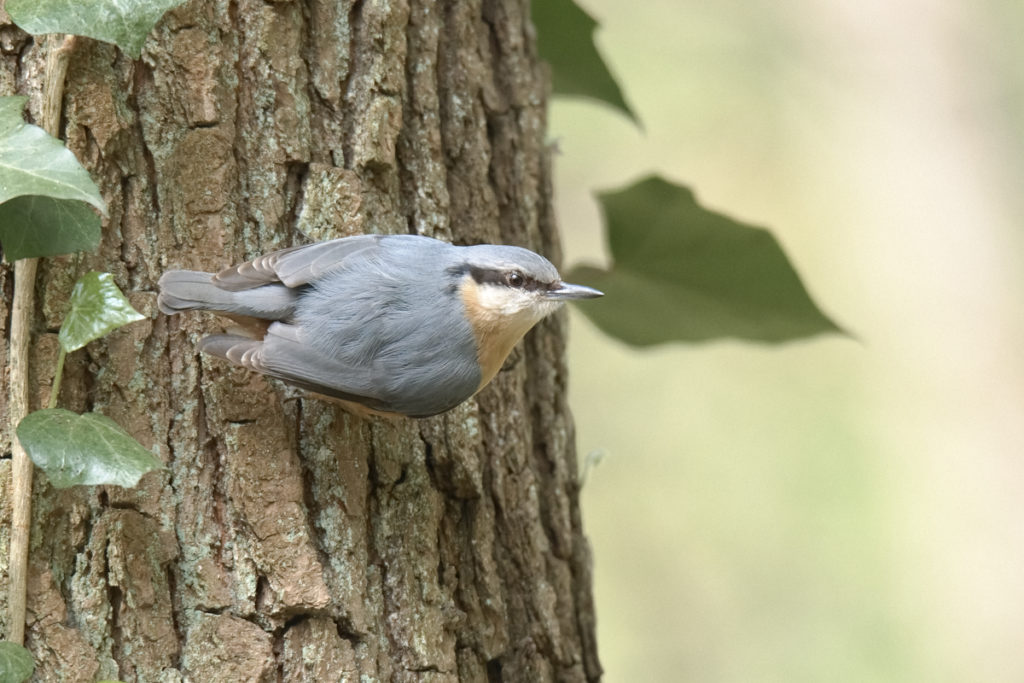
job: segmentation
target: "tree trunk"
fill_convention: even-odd
[[[313,0],[284,2],[195,0],[163,17],[137,62],[108,45],[81,38],[71,58],[64,103],[64,129],[69,146],[93,174],[111,208],[100,251],[42,263],[32,361],[37,408],[50,387],[59,327],[73,280],[90,269],[111,271],[136,308],[149,317],[69,356],[60,405],[110,415],[162,458],[167,469],[148,474],[134,491],[113,487],[55,489],[36,476],[26,638],[41,681],[316,681],[341,680],[578,681],[598,679],[589,552],[581,530],[572,425],[565,403],[564,314],[547,320],[526,338],[488,389],[452,412],[432,419],[364,419],[251,373],[196,355],[196,342],[220,323],[204,313],[165,317],[156,310],[154,284],[165,268],[214,269],[292,244],[363,232],[425,234],[464,243],[490,242],[526,245],[557,260],[559,246],[551,208],[550,151],[545,147],[546,77],[537,60],[526,0]],[[10,24],[0,27],[3,92],[32,94],[31,112],[37,111],[43,54]],[[7,564],[8,504],[0,511],[0,564]],[[10,460],[1,460],[0,492],[6,497]],[[5,268],[0,278],[9,302],[12,281]]]

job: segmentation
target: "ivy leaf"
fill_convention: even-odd
[[[34,662],[29,650],[11,641],[0,641],[0,683],[21,683],[29,678],[34,670]]]
[[[553,90],[555,94],[585,96],[602,101],[618,109],[635,122],[639,123],[637,117],[626,102],[618,84],[608,69],[593,43],[593,34],[599,24],[572,0],[532,0],[531,13],[537,34],[537,48],[541,57],[551,65]]]
[[[59,199],[73,199],[89,203],[106,215],[106,206],[88,173],[61,141],[47,134],[43,129],[25,122],[21,113],[27,98],[23,96],[0,97],[0,203],[21,195],[43,195]]]
[[[59,334],[59,341],[64,351],[70,353],[124,325],[145,318],[134,309],[114,282],[111,274],[91,271],[80,278],[73,288],[70,299],[70,310],[63,322]]]
[[[17,437],[34,463],[46,473],[51,483],[59,489],[77,485],[91,485],[110,484],[126,487],[134,487],[144,473],[163,467],[162,463],[111,419],[98,413],[77,414],[64,409],[57,408],[36,411],[23,418],[16,429]]]
[[[671,341],[693,342],[728,337],[764,342],[778,342],[830,332],[844,332],[814,304],[775,238],[765,229],[747,225],[699,206],[691,190],[651,176],[624,189],[600,194],[614,263],[610,271],[585,266],[572,269],[567,279],[600,289],[607,295],[598,301],[580,303],[581,310],[605,332],[632,345],[645,346]]]
[[[138,59],[147,36],[166,11],[182,4],[185,0],[7,0],[6,10],[17,25],[30,34],[67,33],[86,36],[116,45],[133,58]]]
[[[10,262],[23,258],[42,257],[94,249],[98,246],[101,235],[101,219],[85,204],[79,201],[61,200],[39,195],[24,195],[12,199],[0,205],[0,240],[5,258]]]
[[[49,135],[39,127],[25,123],[21,113],[27,98],[22,96],[0,97],[0,241],[8,262],[27,257],[52,255],[95,248],[99,241],[99,219],[80,202],[87,202],[105,214],[106,206],[89,174],[61,141]]]

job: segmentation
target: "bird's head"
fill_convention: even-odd
[[[479,245],[462,249],[466,257],[460,268],[462,276],[459,285],[468,318],[475,327],[482,325],[526,324],[528,328],[569,300],[594,298],[604,295],[600,291],[587,287],[563,282],[554,266],[545,258],[531,251],[519,247],[490,245]]]
[[[479,245],[460,249],[465,258],[458,267],[458,285],[466,317],[476,336],[480,363],[485,383],[495,374],[516,342],[539,321],[567,301],[599,297],[604,293],[588,287],[563,282],[556,268],[545,258],[529,250],[513,246]]]

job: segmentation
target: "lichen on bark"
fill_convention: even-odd
[[[42,387],[55,348],[46,332],[59,325],[72,280],[87,269],[109,270],[147,320],[122,330],[69,358],[62,404],[101,411],[125,426],[168,465],[131,490],[108,487],[55,491],[39,476],[35,492],[28,637],[41,681],[321,680],[584,681],[600,677],[594,642],[589,553],[580,522],[572,425],[565,401],[564,316],[547,320],[527,337],[488,389],[450,413],[426,420],[364,419],[255,375],[195,355],[196,340],[219,324],[205,315],[160,316],[154,305],[154,282],[170,267],[212,270],[275,248],[357,232],[426,234],[462,243],[499,242],[528,246],[559,260],[558,239],[551,208],[550,154],[545,142],[546,77],[534,51],[527,1],[192,1],[165,16],[134,63],[111,46],[83,39],[72,59],[66,87],[64,132],[69,146],[91,171],[111,209],[98,252],[54,259],[42,265],[33,367]],[[0,27],[1,86],[32,94],[40,87],[33,40],[8,25]],[[6,536],[0,531],[0,579],[6,562]]]

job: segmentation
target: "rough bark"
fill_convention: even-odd
[[[363,232],[428,234],[462,243],[499,242],[529,246],[558,261],[558,240],[551,212],[549,152],[545,145],[546,78],[535,55],[527,0],[194,1],[164,16],[138,62],[97,41],[80,40],[68,73],[63,129],[69,146],[93,174],[111,208],[99,252],[49,260],[41,265],[32,363],[37,407],[47,393],[57,346],[55,337],[74,278],[90,269],[109,270],[146,318],[69,357],[60,405],[105,413],[158,453],[168,468],[145,476],[135,491],[112,487],[52,489],[40,475],[35,485],[27,643],[37,660],[36,680],[242,681],[409,680],[494,681],[597,680],[589,552],[580,525],[572,424],[565,405],[564,317],[555,316],[530,334],[487,390],[447,415],[420,421],[361,418],[259,377],[195,355],[196,341],[219,324],[205,315],[161,316],[155,308],[154,282],[170,266],[209,270],[297,242]],[[31,94],[30,112],[37,112],[42,55],[33,40],[8,24],[0,27],[1,91]],[[0,505],[0,583],[4,583],[9,507]],[[0,326],[5,325],[12,278],[3,266]],[[0,460],[0,493],[7,499],[9,460]],[[10,434],[0,432],[0,449],[8,454]]]

